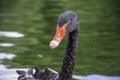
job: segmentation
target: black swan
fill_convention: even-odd
[[[64,36],[67,35],[68,35],[67,44],[64,58],[62,67],[61,71],[59,75],[59,80],[71,80],[72,78],[72,74],[75,61],[77,48],[78,46],[79,30],[79,24],[78,17],[76,13],[71,11],[68,11],[64,12],[64,13],[60,15],[58,20],[56,32],[55,36],[51,42],[50,43],[50,47],[52,48],[56,48],[59,44]]]
[[[31,68],[27,73],[31,74],[32,75],[34,76],[32,77],[36,79],[34,80],[72,80],[72,74],[75,62],[77,47],[78,47],[79,33],[79,24],[78,17],[76,13],[72,11],[67,11],[63,13],[59,16],[59,17],[56,30],[56,33],[53,39],[50,43],[51,44],[49,44],[52,49],[56,48],[58,46],[65,35],[68,35],[68,37],[66,45],[67,45],[66,48],[65,54],[62,67],[60,72],[59,74],[56,72],[48,68],[41,71],[42,70],[40,70],[36,67]],[[32,72],[33,70],[34,68],[36,72],[34,73]],[[17,73],[19,72],[21,71],[17,71]],[[28,80],[30,79],[26,79],[24,80]]]

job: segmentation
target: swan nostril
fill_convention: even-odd
[[[52,49],[56,48],[59,44],[57,41],[53,40],[54,41],[51,41],[49,45]]]

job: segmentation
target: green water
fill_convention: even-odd
[[[76,63],[74,69],[74,74],[84,75],[93,74],[114,75],[120,75],[120,21],[120,1],[118,0],[85,0],[75,0],[74,1],[65,0],[15,0],[1,0],[0,5],[0,31],[15,31],[24,34],[25,36],[20,38],[16,38],[0,37],[0,43],[3,43],[7,42],[15,44],[15,46],[11,47],[1,47],[0,45],[0,52],[12,53],[16,55],[16,57],[12,60],[5,59],[3,60],[3,64],[8,65],[10,65],[9,68],[28,68],[33,66],[36,65],[43,69],[45,67],[49,67],[59,72],[60,71],[64,55],[66,38],[64,38],[61,44],[55,49],[54,50],[49,47],[49,43],[52,39],[54,35],[58,17],[61,13],[67,10],[71,10],[76,12],[78,14],[80,21],[80,37],[78,50],[76,59]]]

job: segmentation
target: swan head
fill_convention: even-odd
[[[67,11],[63,13],[59,16],[57,25],[56,30],[56,31],[55,35],[53,39],[50,43],[49,46],[53,49],[57,47],[60,43],[61,41],[64,37],[64,36],[77,29],[79,24],[77,14],[75,12],[71,11]]]

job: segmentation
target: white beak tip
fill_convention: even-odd
[[[53,40],[52,40],[49,45],[52,49],[53,49],[57,47],[59,43],[57,41]]]

